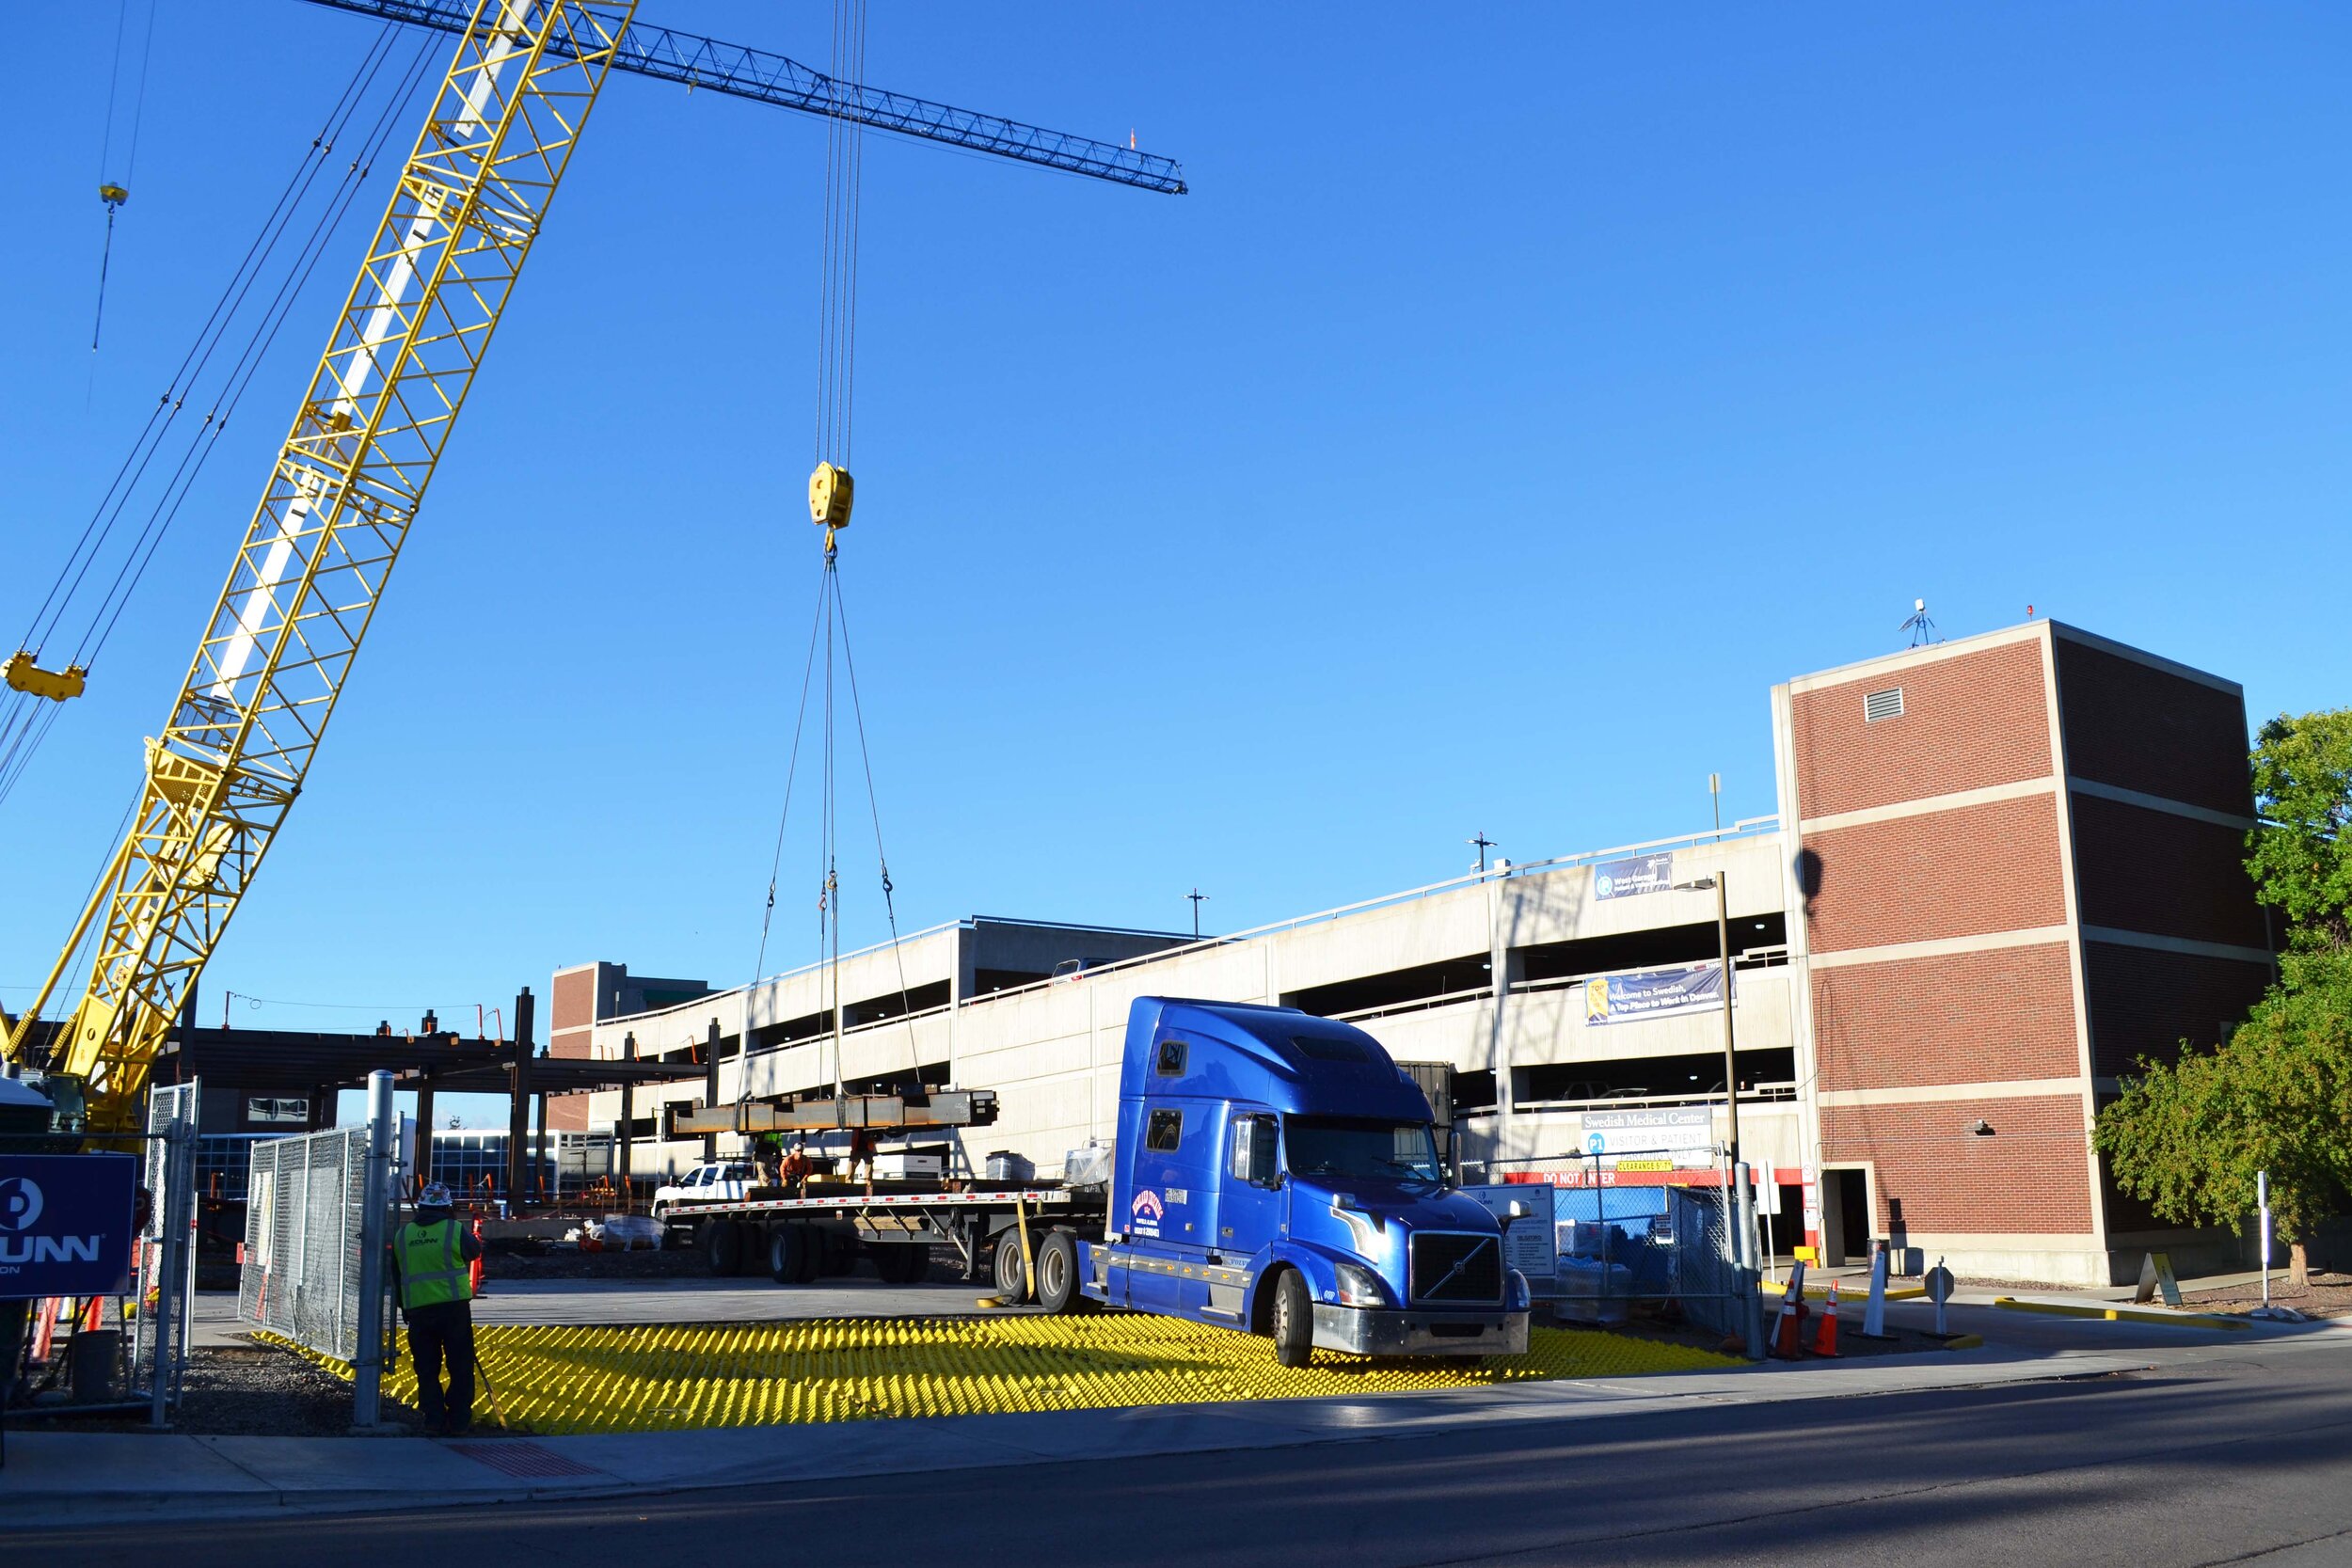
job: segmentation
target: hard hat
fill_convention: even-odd
[[[420,1196],[417,1206],[421,1209],[447,1209],[453,1205],[449,1188],[443,1182],[434,1181],[426,1184]]]

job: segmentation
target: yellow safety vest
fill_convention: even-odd
[[[470,1270],[461,1255],[458,1227],[453,1218],[427,1226],[405,1224],[395,1242],[395,1255],[400,1280],[401,1306],[407,1309],[472,1298]]]

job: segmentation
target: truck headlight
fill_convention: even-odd
[[[1528,1309],[1532,1303],[1532,1291],[1529,1281],[1522,1272],[1516,1269],[1506,1271],[1506,1309],[1515,1311]]]
[[[1337,1299],[1341,1305],[1363,1307],[1380,1307],[1388,1305],[1387,1294],[1377,1275],[1370,1269],[1359,1264],[1342,1262],[1335,1265],[1338,1291]]]

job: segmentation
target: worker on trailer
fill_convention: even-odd
[[[807,1152],[805,1135],[795,1138],[789,1154],[780,1163],[780,1183],[793,1191],[796,1196],[805,1196],[806,1182],[813,1170],[813,1164]]]
[[[473,1400],[474,1360],[470,1302],[473,1292],[469,1265],[482,1256],[480,1243],[454,1220],[449,1188],[437,1180],[424,1186],[411,1219],[398,1229],[389,1250],[399,1300],[407,1327],[410,1354],[418,1383],[418,1406],[429,1429],[440,1436],[460,1433],[469,1425]],[[446,1399],[439,1380],[445,1359],[450,1382]]]

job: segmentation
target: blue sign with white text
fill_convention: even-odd
[[[1661,852],[1652,854],[1600,863],[1594,867],[1592,885],[1595,898],[1604,899],[1665,891],[1672,885],[1672,852]]]
[[[1638,1018],[1702,1009],[1721,1009],[1724,1001],[1723,970],[1715,963],[1703,963],[1663,970],[1597,976],[1583,982],[1587,1025],[1610,1024]]]
[[[0,1299],[119,1294],[128,1289],[139,1162],[130,1154],[0,1155]]]

